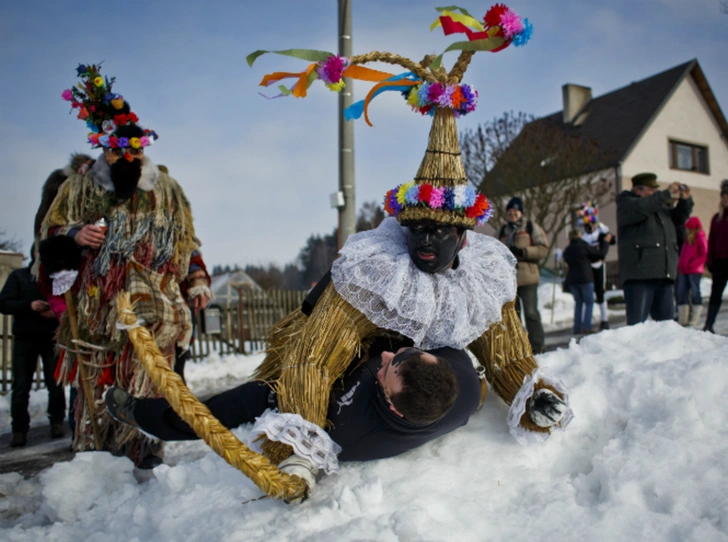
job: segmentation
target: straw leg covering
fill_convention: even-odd
[[[515,300],[504,304],[502,311],[502,321],[494,324],[479,338],[467,347],[485,368],[486,377],[492,388],[509,406],[524,383],[524,378],[532,374],[538,367],[530,346],[527,335],[515,310]],[[520,425],[529,431],[549,433],[551,429],[538,426],[531,421],[528,406],[520,421]],[[535,385],[534,393],[537,389],[547,388],[563,399],[563,395],[554,388],[539,380]]]
[[[171,370],[167,361],[161,353],[150,333],[144,326],[139,326],[130,301],[129,293],[122,293],[117,298],[119,321],[128,328],[129,337],[140,361],[158,389],[181,418],[191,426],[197,435],[201,438],[219,455],[250,478],[258,487],[270,496],[293,502],[304,499],[307,494],[307,486],[301,478],[282,473],[263,456],[252,451],[243,444],[211,414],[208,408],[197,400],[184,384],[179,376]]]

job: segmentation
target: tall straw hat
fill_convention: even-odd
[[[339,91],[345,86],[344,77],[376,83],[365,99],[349,107],[344,113],[347,120],[356,119],[363,115],[369,126],[368,106],[375,97],[385,91],[399,91],[414,111],[433,117],[426,153],[414,178],[388,191],[384,199],[385,210],[402,223],[423,220],[469,228],[486,223],[491,213],[490,201],[468,183],[461,156],[456,123],[456,118],[474,111],[479,93],[460,81],[476,51],[498,52],[513,43],[516,47],[525,45],[531,37],[533,26],[503,4],[496,4],[488,10],[481,22],[472,17],[465,9],[455,6],[436,8],[440,15],[430,28],[442,27],[445,34],[465,34],[468,40],[454,43],[438,56],[428,56],[419,63],[392,53],[376,52],[345,58],[328,52],[298,49],[273,51],[257,50],[246,58],[251,67],[256,59],[266,53],[274,53],[314,62],[301,73],[278,72],[266,75],[260,86],[268,86],[287,78],[296,78],[297,82],[291,88],[279,84],[280,96],[305,97],[308,89],[315,80],[321,80],[330,90]],[[363,67],[370,62],[383,62],[403,67],[407,71],[398,75]],[[441,66],[444,53],[456,50],[462,52],[449,73]]]

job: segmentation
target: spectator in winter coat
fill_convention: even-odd
[[[728,281],[728,179],[721,182],[720,203],[719,212],[714,215],[711,221],[710,231],[708,241],[708,250],[706,264],[712,275],[712,285],[707,317],[705,323],[704,330],[713,332],[714,323],[721,305],[723,292]]]
[[[654,173],[642,173],[632,178],[633,189],[620,193],[616,200],[617,210],[619,265],[625,298],[628,325],[634,325],[645,321],[649,315],[656,321],[671,320],[674,316],[674,284],[677,274],[678,249],[675,224],[685,223],[692,210],[693,204],[689,186],[672,183],[666,190],[660,190]]]
[[[506,245],[517,260],[517,298],[516,309],[520,315],[521,307],[524,311],[526,326],[533,353],[543,353],[544,341],[544,334],[540,314],[538,310],[538,286],[540,281],[539,262],[545,258],[548,252],[548,242],[542,227],[524,218],[524,208],[522,200],[515,196],[507,203],[507,223],[501,227],[498,236],[499,240]]]
[[[592,333],[591,324],[594,299],[594,276],[591,265],[594,262],[603,260],[608,250],[608,243],[611,239],[611,234],[602,235],[598,240],[599,247],[593,247],[582,239],[582,229],[573,229],[570,233],[570,245],[564,250],[563,257],[568,266],[567,283],[575,301],[574,323],[573,334]]]
[[[45,383],[48,390],[49,399],[47,411],[51,425],[51,438],[59,438],[64,435],[63,422],[65,414],[65,396],[62,386],[57,386],[54,376],[56,361],[54,350],[54,335],[58,322],[31,274],[31,268],[34,262],[33,257],[28,267],[14,270],[9,276],[0,294],[0,313],[14,315],[13,328],[14,337],[12,359],[12,369],[13,379],[11,400],[12,434],[10,443],[12,447],[24,446],[27,442],[27,435],[30,425],[28,410],[29,395],[39,355],[42,361]],[[35,256],[34,248],[31,256]]]
[[[704,272],[704,266],[707,256],[707,241],[699,217],[693,216],[686,223],[686,241],[682,246],[678,263],[678,322],[684,326],[698,326],[702,309],[702,299],[700,289],[700,280]]]

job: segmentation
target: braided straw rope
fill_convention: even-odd
[[[501,322],[495,323],[479,338],[467,347],[485,368],[487,378],[493,389],[509,406],[523,384],[524,376],[531,375],[538,366],[533,355],[527,334],[515,309],[515,300],[503,305]],[[530,412],[528,406],[520,421],[520,425],[529,431],[550,433],[550,429],[538,426],[530,420]],[[537,382],[534,390],[547,388],[563,399],[563,395],[542,382]]]
[[[381,62],[398,65],[412,72],[425,81],[432,82],[446,82],[447,74],[440,72],[434,73],[424,67],[420,64],[402,56],[386,52],[373,51],[366,54],[353,56],[349,59],[351,64],[357,65],[366,64],[372,62]]]
[[[309,488],[301,478],[280,472],[268,459],[252,451],[242,443],[214,417],[206,406],[199,402],[184,384],[179,376],[169,368],[169,363],[160,352],[149,331],[144,326],[136,326],[137,321],[128,293],[122,292],[116,300],[120,323],[129,327],[128,333],[138,358],[152,379],[157,388],[181,418],[192,427],[196,434],[201,438],[220,456],[247,476],[263,491],[270,496],[289,502],[296,502],[306,498]]]

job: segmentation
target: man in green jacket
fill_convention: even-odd
[[[646,321],[649,315],[656,321],[673,319],[674,315],[674,283],[677,273],[678,250],[676,228],[687,220],[694,206],[689,187],[675,182],[660,191],[655,173],[641,173],[632,178],[633,189],[622,192],[617,198],[618,248],[621,279],[625,297],[628,326]]]

